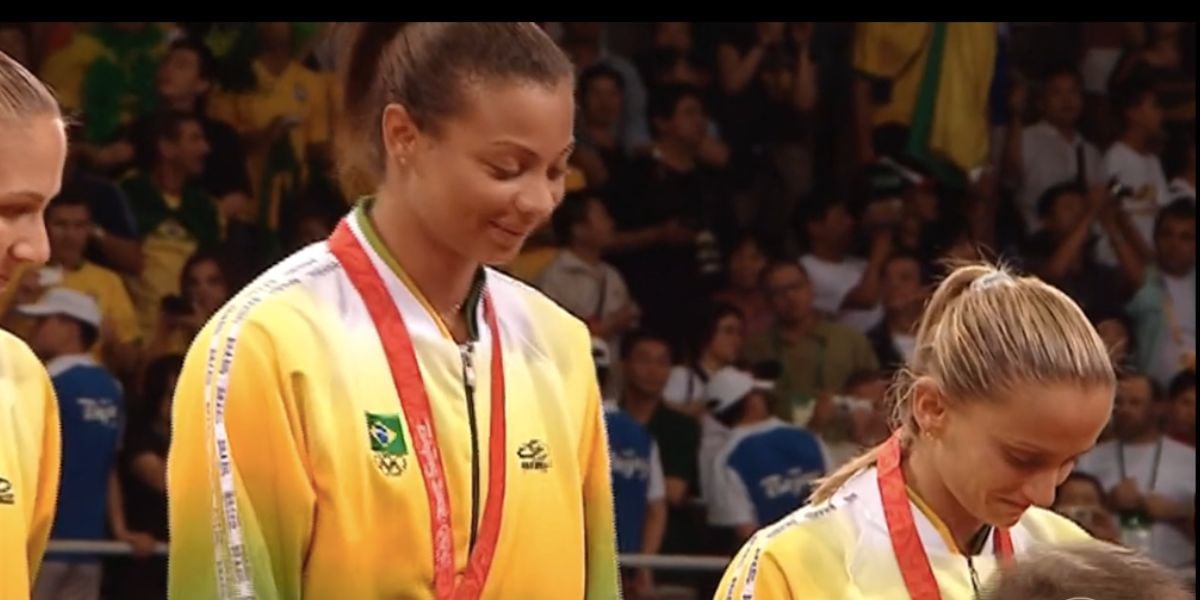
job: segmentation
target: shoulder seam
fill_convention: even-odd
[[[523,293],[530,293],[551,304],[557,308],[567,317],[577,322],[586,329],[586,324],[585,320],[572,312],[565,307],[555,299],[533,285],[494,268],[488,267],[489,277],[495,276],[498,284],[505,285],[509,285]]]

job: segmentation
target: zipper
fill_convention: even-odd
[[[478,531],[478,522],[480,482],[479,462],[480,464],[477,417],[475,410],[474,394],[476,386],[476,376],[473,359],[473,343],[467,342],[459,346],[463,367],[463,379],[471,442],[471,511],[469,545],[469,550],[473,550],[475,545]]]
[[[972,558],[968,555],[966,558],[967,566],[968,566],[970,579],[973,591],[973,597],[978,600],[980,597],[980,583],[978,574],[973,564]]]

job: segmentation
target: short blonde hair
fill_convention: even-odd
[[[0,52],[0,121],[15,121],[22,122],[36,116],[48,116],[61,119],[61,112],[57,101],[49,89],[22,65],[3,52]]]
[[[1004,267],[984,263],[959,266],[940,283],[927,305],[917,331],[912,362],[898,372],[890,392],[894,424],[906,446],[920,431],[911,409],[914,382],[923,377],[933,380],[951,401],[996,400],[1026,384],[1074,384],[1082,388],[1103,387],[1115,388],[1115,373],[1105,345],[1078,305],[1061,291],[1034,277],[1016,276]],[[822,502],[857,472],[874,464],[878,447],[849,462],[819,485],[810,501]]]

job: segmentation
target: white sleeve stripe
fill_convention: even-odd
[[[742,600],[752,600],[755,596],[755,587],[762,551],[762,547],[760,544],[755,550],[753,558],[749,564],[747,570],[745,582],[742,595]]]
[[[255,598],[255,592],[238,510],[234,468],[228,435],[224,419],[225,406],[228,399],[230,374],[241,327],[252,309],[274,294],[298,284],[304,279],[330,271],[339,266],[329,254],[325,259],[311,258],[273,275],[269,273],[246,292],[240,301],[231,302],[222,309],[214,326],[208,350],[204,382],[205,414],[210,426],[213,442],[210,446],[209,483],[212,488],[215,466],[217,485],[213,500],[213,531],[217,588],[220,599],[232,596],[240,600]],[[222,351],[217,353],[226,329]],[[214,388],[213,374],[216,369],[217,377]]]
[[[725,600],[733,600],[733,593],[736,588],[739,577],[745,564],[751,548],[756,545],[757,533],[748,540],[746,547],[739,557],[736,567],[734,569],[734,573],[727,591]]]

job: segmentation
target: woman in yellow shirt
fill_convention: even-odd
[[[898,428],[889,440],[846,465],[816,488],[809,505],[755,534],[726,571],[717,597],[780,599],[965,599],[978,597],[980,584],[1002,563],[1038,544],[1084,539],[1088,535],[1068,520],[1049,511],[1056,487],[1071,471],[1077,458],[1092,447],[1111,414],[1115,377],[1106,348],[1078,306],[1060,291],[1032,277],[1015,277],[1002,269],[978,265],[959,267],[941,283],[931,299],[917,333],[915,355],[892,387]]]
[[[27,598],[41,562],[54,516],[59,476],[60,439],[57,402],[45,369],[23,341],[0,329],[0,598]],[[65,128],[57,102],[47,88],[18,63],[0,51],[0,292],[12,283],[20,266],[42,264],[49,258],[49,247],[42,215],[48,201],[59,192],[67,151]]]
[[[344,179],[355,191],[370,193],[327,240],[307,247],[266,272],[213,316],[192,345],[179,380],[174,406],[168,484],[171,543],[169,586],[173,598],[433,598],[610,599],[619,595],[608,454],[589,335],[584,325],[535,290],[489,267],[509,261],[562,198],[573,139],[573,67],[545,33],[529,23],[370,23],[357,26],[346,51]]]

